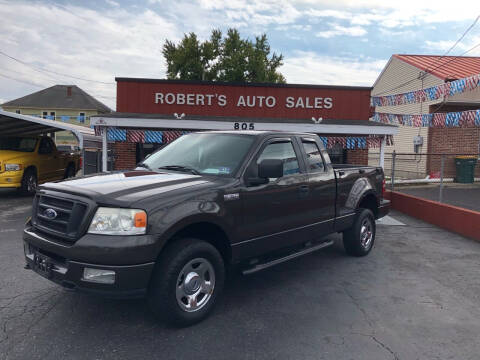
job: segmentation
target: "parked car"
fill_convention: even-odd
[[[34,193],[38,184],[43,182],[60,180],[74,176],[76,171],[79,167],[79,162],[80,156],[61,152],[58,151],[54,143],[50,137],[0,137],[0,188],[17,188],[23,193]]]
[[[43,276],[67,288],[105,296],[124,297],[147,296],[151,309],[161,318],[178,325],[190,325],[204,318],[210,313],[223,289],[227,267],[236,264],[246,275],[331,245],[332,241],[324,237],[329,234],[342,231],[345,251],[352,256],[363,256],[371,252],[375,239],[375,221],[389,212],[389,202],[383,199],[384,175],[381,167],[349,166],[333,167],[320,139],[313,134],[250,131],[193,133],[183,136],[151,155],[136,170],[101,174],[40,186],[34,199],[32,218],[26,225],[23,236],[27,266]]]
[[[57,144],[56,146],[58,151],[73,154],[80,154],[80,151],[79,146],[75,145],[67,144]]]

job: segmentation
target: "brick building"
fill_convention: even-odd
[[[105,130],[105,138],[111,142],[115,160],[115,169],[132,168],[149,153],[189,131],[226,129],[231,130],[276,130],[299,131],[318,133],[322,138],[335,162],[362,164],[368,164],[368,144],[372,138],[379,139],[396,132],[397,127],[368,121],[371,114],[370,103],[370,87],[279,84],[232,83],[126,78],[117,78],[117,112],[92,118],[92,123],[100,131]]]
[[[408,153],[412,156],[403,155],[397,158],[402,160],[396,162],[395,171],[398,176],[408,178],[422,178],[428,175],[437,177],[440,170],[441,157],[436,155],[425,155],[445,153],[449,154],[464,153],[479,155],[480,151],[480,129],[476,127],[463,128],[453,127],[444,128],[399,126],[399,131],[394,137],[394,145],[386,147],[386,152]],[[399,94],[422,89],[471,76],[480,73],[480,57],[431,56],[427,55],[393,55],[375,82],[371,92],[372,96],[382,96]],[[380,113],[411,114],[441,113],[480,109],[480,87],[474,90],[444,97],[437,100],[394,106],[377,106],[375,111]],[[455,177],[454,155],[449,155],[445,161],[445,177]],[[423,145],[414,148],[413,139],[417,136],[423,137]],[[378,156],[374,149],[370,154],[370,162],[374,163]],[[385,161],[385,171],[390,171],[391,165],[388,155]],[[480,177],[480,167],[477,166],[476,177]]]

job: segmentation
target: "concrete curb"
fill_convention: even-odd
[[[442,228],[479,241],[480,241],[480,212],[462,208],[417,197],[394,191],[386,191],[385,198],[391,200],[391,207],[394,209]]]

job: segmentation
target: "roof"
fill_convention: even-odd
[[[241,82],[230,82],[212,81],[190,80],[179,80],[163,79],[141,78],[117,77],[114,79],[118,82],[145,82],[150,83],[173,84],[196,85],[209,85],[234,86],[257,87],[269,87],[292,88],[314,88],[323,89],[356,90],[370,90],[373,88],[369,86],[355,86],[333,85],[324,85],[302,84],[269,83]]]
[[[394,54],[393,57],[397,58],[409,64],[414,66],[423,71],[427,71],[445,81],[459,79],[478,74],[480,74],[480,57],[449,56],[429,55],[418,55]]]
[[[5,103],[1,106],[18,107],[38,107],[48,109],[71,109],[96,110],[103,113],[107,112],[111,112],[111,109],[75,85],[56,85]]]
[[[0,134],[3,136],[35,136],[51,132],[64,131],[70,131],[78,138],[81,147],[82,147],[84,138],[94,139],[95,137],[94,130],[88,127],[76,125],[25,115],[0,110]]]

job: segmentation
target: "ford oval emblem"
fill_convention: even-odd
[[[44,211],[43,215],[47,218],[51,220],[55,219],[56,218],[58,214],[57,213],[54,209],[48,208]]]

